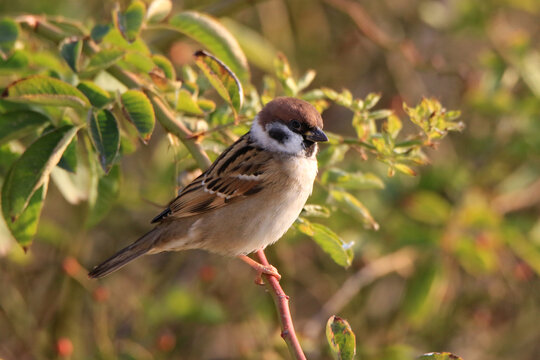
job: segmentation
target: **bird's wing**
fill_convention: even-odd
[[[174,199],[164,211],[153,219],[152,223],[158,222],[170,217],[181,218],[201,214],[244,199],[261,191],[271,178],[268,169],[269,162],[273,161],[271,155],[259,148],[249,139],[249,132],[224,151],[208,169],[191,183],[185,187],[178,197]]]

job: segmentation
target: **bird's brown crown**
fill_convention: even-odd
[[[286,125],[291,121],[295,120],[308,126],[306,127],[323,129],[323,121],[321,116],[314,106],[303,100],[290,97],[278,97],[266,104],[259,114],[259,120],[264,129],[266,123],[279,121]]]

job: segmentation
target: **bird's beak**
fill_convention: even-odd
[[[322,130],[318,128],[314,128],[313,130],[309,130],[304,134],[304,138],[310,141],[317,142],[324,142],[328,141],[328,137],[326,135]]]

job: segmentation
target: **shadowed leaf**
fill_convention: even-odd
[[[89,128],[91,137],[95,148],[98,153],[100,163],[106,174],[109,171],[118,153],[120,145],[120,135],[117,120],[111,112],[107,110],[101,110],[96,113],[91,115],[89,119]]]
[[[2,209],[7,223],[15,221],[27,206],[31,198],[37,189],[41,187],[48,179],[50,172],[59,161],[63,153],[79,129],[78,127],[68,126],[64,126],[42,136],[32,143],[21,156],[12,166],[9,173],[4,182],[2,189]]]
[[[19,27],[17,23],[11,19],[7,18],[3,18],[0,22],[0,58],[7,59],[8,56],[13,49],[14,46],[19,34]]]
[[[70,68],[76,73],[79,71],[79,63],[80,57],[82,50],[83,45],[83,41],[77,38],[69,38],[60,44],[60,53]]]
[[[104,90],[94,83],[90,81],[82,81],[76,86],[89,100],[92,105],[97,108],[101,108],[103,107],[112,101],[112,99],[108,92]]]
[[[46,125],[50,120],[42,114],[32,111],[23,110],[19,111],[16,111],[0,114],[0,146],[12,140],[21,138],[32,133],[38,129]]]
[[[117,10],[113,13],[113,20],[116,27],[121,33],[124,38],[130,42],[136,41],[142,26],[144,20],[145,12],[145,4],[141,1],[133,1],[129,6],[124,12]]]

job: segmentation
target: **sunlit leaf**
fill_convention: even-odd
[[[166,78],[172,81],[176,81],[176,72],[174,67],[170,61],[169,59],[164,56],[160,55],[154,55],[153,54],[152,59],[156,66],[158,66],[163,72]]]
[[[451,204],[445,199],[437,193],[428,191],[421,191],[413,194],[407,198],[404,208],[407,215],[418,221],[434,225],[444,225],[449,218],[451,213]]]
[[[178,96],[176,100],[176,110],[182,112],[195,115],[202,115],[204,114],[203,110],[199,107],[198,102],[194,99],[192,94],[188,91],[184,89],[179,89]]]
[[[136,41],[142,26],[144,20],[145,14],[145,4],[141,1],[133,1],[124,12],[117,10],[113,13],[113,18],[116,28],[120,31],[124,38],[130,42]]]
[[[215,19],[208,15],[193,11],[185,11],[171,18],[170,23],[175,30],[179,31],[192,38],[203,45],[213,54],[224,62],[241,81],[245,84],[249,83],[249,73],[247,61],[245,56],[236,40],[224,26]]]
[[[106,69],[113,65],[124,56],[125,52],[120,49],[105,49],[91,56],[89,62],[87,66],[84,70],[85,73],[91,73]]]
[[[327,218],[331,216],[330,211],[328,208],[321,205],[313,204],[306,204],[303,209],[301,215],[302,213],[302,216],[312,217]]]
[[[7,59],[9,53],[13,50],[14,46],[19,34],[19,27],[17,23],[13,20],[8,18],[4,18],[0,20],[0,58]]]
[[[93,227],[104,218],[105,218],[112,207],[119,194],[120,188],[120,169],[118,165],[114,165],[108,173],[100,177],[97,182],[97,186],[91,190],[88,203],[89,208],[85,224],[87,228]]]
[[[316,74],[316,70],[308,70],[304,75],[297,80],[297,91],[300,92],[309,86],[315,78]]]
[[[243,90],[240,82],[232,71],[221,61],[212,55],[204,51],[199,51],[195,54],[196,58],[196,62],[220,96],[230,104],[237,113],[240,109],[243,101]]]
[[[112,99],[108,92],[104,90],[97,85],[91,81],[82,81],[77,85],[77,89],[78,89],[87,97],[92,105],[97,108],[101,108],[103,107],[112,101]]]
[[[346,320],[334,315],[329,318],[326,327],[326,337],[332,351],[334,358],[338,360],[350,360],[354,359],[356,352],[356,337],[349,324]]]
[[[5,180],[2,189],[2,209],[7,222],[14,222],[24,210],[28,204],[35,191],[43,185],[48,179],[50,172],[59,161],[63,153],[79,129],[78,127],[68,126],[64,126],[42,136],[32,143],[15,163],[13,164],[8,176]]]
[[[150,4],[147,11],[146,18],[148,22],[152,23],[156,23],[161,21],[168,16],[172,9],[172,0],[153,0]]]
[[[342,188],[352,190],[383,189],[385,186],[383,181],[379,177],[372,173],[351,172],[347,172],[338,168],[331,168],[325,171],[321,177],[321,181],[325,184],[333,184]]]
[[[16,111],[0,114],[0,146],[12,140],[21,138],[32,133],[46,125],[50,121],[47,117],[40,113],[34,112],[35,111],[19,110],[21,111]]]
[[[70,68],[75,72],[79,72],[79,64],[80,56],[82,51],[83,41],[77,38],[68,38],[60,44],[60,53]]]
[[[33,76],[16,81],[9,85],[3,95],[6,100],[34,104],[58,106],[79,107],[89,107],[90,104],[87,98],[75,87],[65,82],[54,78],[42,76]]]
[[[417,175],[416,171],[411,168],[407,165],[399,163],[397,163],[393,165],[393,167],[402,173],[407,174],[405,175],[415,176]]]
[[[296,224],[296,228],[301,232],[308,236],[312,237],[317,244],[321,247],[323,251],[327,253],[335,262],[341,266],[346,267],[350,266],[352,262],[354,254],[352,250],[353,243],[345,243],[337,234],[327,227],[321,224],[311,223],[305,219],[301,218]]]
[[[120,135],[117,121],[113,113],[105,109],[97,112],[89,117],[89,127],[90,133],[94,146],[97,151],[100,163],[106,174],[109,171],[118,154],[120,143]]]
[[[127,119],[134,124],[143,142],[147,142],[150,138],[154,129],[155,123],[155,119],[154,110],[150,101],[144,93],[138,90],[129,90],[121,95],[122,110]]]
[[[27,53],[24,51],[19,50],[15,50],[7,59],[3,59],[0,55],[0,73],[9,71],[14,70],[20,70],[28,68],[29,60]]]
[[[330,195],[344,211],[346,211],[354,215],[360,216],[364,224],[368,227],[374,230],[379,230],[379,225],[373,218],[369,210],[355,197],[350,193],[338,190],[331,190]]]

